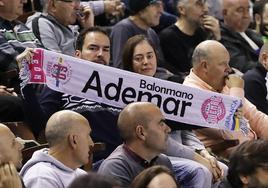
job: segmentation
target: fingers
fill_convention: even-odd
[[[94,14],[92,9],[88,6],[81,6],[82,15],[79,14],[78,19],[78,20],[83,28],[89,28],[94,26]]]
[[[230,88],[235,87],[244,88],[244,81],[241,77],[240,75],[235,74],[231,74],[227,76],[226,81],[226,85]]]
[[[10,95],[9,96],[13,95],[13,91],[15,94],[14,89],[15,88],[8,88],[5,86],[0,86],[0,95],[8,95],[6,96]]]
[[[21,188],[22,186],[20,178],[17,171],[15,167],[12,163],[6,163],[0,166],[0,171],[1,183],[2,187],[9,188]]]
[[[34,49],[32,48],[27,48],[23,51],[25,52],[23,52],[16,57],[16,60],[18,64],[20,70],[22,66],[22,64],[21,66],[22,62],[24,62],[31,63],[33,58],[34,53]]]

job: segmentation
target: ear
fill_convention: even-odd
[[[72,134],[70,134],[70,136],[69,134],[67,138],[68,140],[69,146],[73,149],[75,149],[77,146],[77,136]]]
[[[75,56],[79,58],[81,58],[81,56],[82,52],[80,50],[76,50],[75,52]]]
[[[248,176],[244,176],[240,175],[239,177],[243,184],[246,185],[249,183],[249,178],[248,180],[249,177]]]
[[[255,25],[256,29],[256,30],[259,34],[260,30],[261,18],[260,14],[257,14],[257,12],[254,16],[254,20],[255,18],[254,22],[255,20],[256,26]]]
[[[201,60],[200,64],[199,62],[201,68],[203,69],[205,73],[207,73],[209,68],[208,66],[208,62],[205,60]]]
[[[53,13],[55,10],[56,4],[55,6],[56,2],[56,0],[48,0],[48,8],[49,6],[48,10],[49,8]]]
[[[261,15],[257,13],[254,15],[256,24],[260,24],[261,22]]]
[[[227,10],[225,9],[223,9],[222,12],[223,17],[225,17],[227,14]]]
[[[268,54],[265,52],[264,51],[261,55],[261,62],[266,69],[268,69]]]
[[[179,3],[178,2],[177,8],[177,12],[181,15],[185,15],[185,8],[182,6],[184,5],[182,5]]]
[[[135,132],[138,138],[142,140],[145,140],[146,137],[144,136],[146,135],[145,132],[144,127],[142,125],[138,125],[135,130]]]

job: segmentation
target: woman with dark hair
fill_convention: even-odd
[[[150,76],[154,76],[156,72],[157,65],[157,61],[156,52],[151,41],[143,35],[137,35],[129,39],[124,47],[122,56],[123,68],[126,70],[144,75]]]
[[[179,187],[176,182],[176,181],[172,173],[169,169],[163,166],[160,166],[156,165],[158,166],[153,166],[141,172],[133,181],[130,187],[131,188],[173,188],[177,188]]]
[[[96,173],[90,172],[86,175],[83,175],[78,177],[70,184],[68,188],[119,188],[119,187],[118,183],[114,181],[114,180],[110,178]]]

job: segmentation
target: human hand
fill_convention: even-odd
[[[0,188],[22,188],[22,183],[18,173],[15,167],[12,163],[3,163],[5,164],[1,164],[0,169]]]
[[[208,30],[211,31],[215,38],[215,39],[219,41],[221,38],[221,33],[220,29],[219,20],[212,16],[208,15],[204,15],[203,18],[203,27]]]
[[[14,88],[7,88],[6,86],[0,85],[0,95],[12,96],[16,96],[18,95],[14,92]]]
[[[77,17],[78,21],[83,28],[89,28],[94,26],[94,14],[92,9],[88,6],[81,6],[80,9],[81,14],[78,13]]]
[[[104,9],[105,13],[110,14],[114,16],[123,16],[124,14],[125,7],[124,3],[119,0],[107,0],[105,1],[104,2]]]
[[[235,87],[244,88],[244,80],[241,78],[242,77],[236,74],[229,74],[226,79],[225,81],[226,85],[230,88]]]
[[[219,181],[223,179],[224,172],[223,169],[221,169],[218,162],[216,158],[212,156],[208,156],[210,157],[206,157],[206,158],[209,162],[212,168],[213,180],[215,182]]]
[[[206,151],[204,150],[203,150],[199,153],[201,154],[195,153],[193,160],[205,166],[211,173],[213,177],[213,182],[215,182],[221,180],[223,177],[223,171],[219,166],[217,160],[215,158],[211,158],[214,157],[210,155],[207,151],[202,153],[202,151]],[[206,155],[205,157],[202,155]]]
[[[25,62],[31,63],[32,61],[33,56],[34,54],[34,50],[33,48],[29,48],[27,47],[23,52],[16,57],[16,60],[18,64],[19,69],[23,68],[22,67],[22,61],[27,61]]]

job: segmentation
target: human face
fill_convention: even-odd
[[[21,167],[22,163],[22,152],[21,152],[24,146],[19,141],[11,131],[7,128],[0,127],[1,131],[0,152],[0,161],[3,162],[12,162],[18,170]]]
[[[91,32],[87,34],[86,35],[82,49],[82,51],[76,51],[76,56],[80,57],[82,59],[105,65],[108,65],[110,60],[110,41],[108,37],[102,33],[98,32]]]
[[[90,135],[91,131],[90,127],[87,121],[88,120],[82,119],[80,122],[79,126],[77,126],[76,138],[77,140],[77,150],[76,152],[79,165],[83,165],[88,163],[92,150],[92,148],[94,144],[92,140]]]
[[[210,53],[206,65],[207,65],[206,76],[206,82],[217,91],[220,93],[225,85],[225,80],[231,70],[229,65],[229,61],[230,59],[228,51],[223,47],[219,46],[215,46],[214,51],[214,53]]]
[[[255,173],[252,175],[247,177],[248,181],[248,184],[245,186],[248,188],[267,188],[268,186],[268,169],[262,168],[257,168],[256,173]]]
[[[147,113],[148,119],[148,120],[145,126],[145,147],[149,150],[157,155],[165,151],[167,147],[167,145],[168,133],[172,130],[166,125],[164,117],[161,112],[159,108],[154,106],[148,106],[146,113]],[[156,143],[156,139],[157,137],[157,141]]]
[[[155,52],[151,45],[146,41],[142,41],[135,47],[133,55],[133,68],[134,72],[144,75],[150,76],[154,76],[154,75],[156,71],[157,62]]]
[[[268,36],[268,3],[266,3],[264,7],[262,17],[261,15],[261,20],[260,31],[262,35]]]
[[[0,10],[1,10],[0,13],[1,17],[2,17],[10,21],[12,21],[19,17],[19,16],[23,14],[23,4],[27,2],[27,0],[0,0],[0,4],[2,1],[3,6]]]
[[[80,0],[51,0],[54,1],[54,9],[53,13],[52,13],[59,22],[64,25],[67,26],[75,23],[77,19],[77,14],[76,14],[80,7]],[[49,11],[50,13],[50,10]]]
[[[224,22],[226,25],[236,32],[244,32],[248,27],[250,23],[250,16],[249,11],[250,7],[249,2],[248,0],[228,0],[230,1],[227,7],[223,10]]]
[[[162,173],[154,177],[148,185],[147,188],[177,188],[176,182],[174,180],[169,174],[166,173]]]
[[[186,0],[188,1],[184,1],[178,4],[178,10],[180,13],[182,18],[186,19],[189,24],[195,27],[197,27],[202,26],[204,17],[208,12],[208,8],[206,4],[205,0]]]
[[[159,22],[162,11],[162,4],[160,2],[156,2],[148,6],[143,10],[139,12],[139,17],[143,22],[144,25],[148,27],[153,27],[159,25]]]

